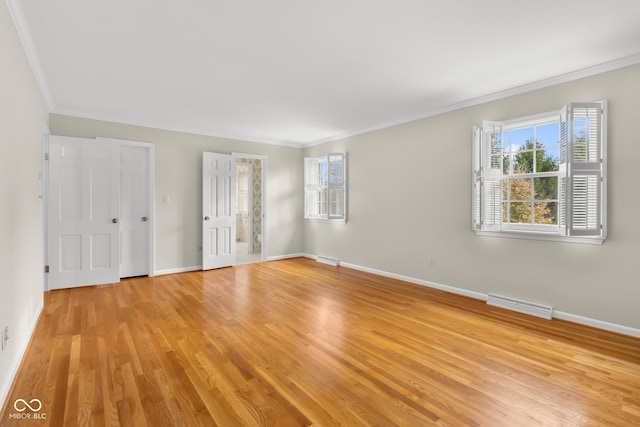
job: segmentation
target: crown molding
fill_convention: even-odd
[[[392,121],[356,131],[348,132],[312,142],[301,144],[305,148],[315,146],[372,132],[399,125],[474,106],[545,88],[616,70],[635,65],[640,64],[640,53],[634,55],[611,61],[542,80],[474,98],[440,108],[427,111],[421,114]]]
[[[50,110],[52,114],[57,114],[144,127],[148,127],[156,129],[201,135],[235,140],[296,148],[306,148],[352,137],[372,132],[458,110],[546,88],[635,65],[640,64],[640,53],[594,66],[546,79],[463,101],[440,108],[427,111],[418,115],[384,123],[375,126],[341,134],[311,142],[286,142],[255,138],[237,134],[225,134],[215,133],[210,130],[181,126],[169,126],[165,123],[150,121],[138,121],[130,118],[103,114],[97,114],[79,110],[60,108],[54,108]]]
[[[173,126],[155,121],[138,121],[133,118],[104,114],[98,114],[80,110],[56,108],[50,93],[21,8],[19,0],[4,0],[17,32],[48,111],[53,114],[67,115],[91,119],[186,133],[257,143],[296,148],[306,148],[352,137],[462,109],[553,86],[635,65],[640,64],[640,53],[546,79],[456,103],[440,108],[425,111],[417,115],[402,118],[377,125],[353,131],[347,132],[310,142],[279,141],[250,137],[246,135],[234,134],[215,133],[208,129],[199,129],[186,126]]]
[[[8,10],[14,24],[18,36],[22,43],[24,52],[31,67],[34,77],[39,88],[47,109],[49,112],[52,111],[54,105],[39,61],[21,8],[18,0],[5,0]]]
[[[137,120],[127,117],[115,115],[91,113],[83,110],[79,110],[63,108],[55,108],[49,113],[57,115],[61,115],[114,123],[133,126],[150,128],[160,130],[198,135],[239,141],[295,148],[303,148],[302,143],[277,141],[273,140],[255,138],[245,135],[225,133],[215,133],[210,130],[187,126],[176,126],[168,125],[164,122],[149,120]]]

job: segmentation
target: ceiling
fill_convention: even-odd
[[[557,81],[558,77],[640,63],[640,0],[542,0],[532,1],[496,0],[127,0],[92,1],[80,0],[7,0],[51,108],[51,112],[252,141],[280,143],[304,146],[396,124]]]

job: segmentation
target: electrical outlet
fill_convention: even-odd
[[[428,257],[427,263],[429,267],[432,267],[434,264],[434,258],[430,256],[431,257]]]
[[[6,326],[4,330],[3,332],[2,330],[2,336],[0,342],[1,340],[2,347],[2,351],[4,351],[5,350],[7,346],[7,342],[9,339],[9,335],[8,326]]]

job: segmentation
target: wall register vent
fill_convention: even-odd
[[[318,262],[334,266],[338,266],[340,261],[337,259],[320,255],[318,255],[316,259],[317,261]]]
[[[553,308],[552,307],[515,299],[494,294],[489,294],[487,300],[487,304],[490,305],[503,308],[522,313],[550,320],[552,317]]]

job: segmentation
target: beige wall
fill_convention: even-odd
[[[197,248],[201,246],[202,178],[202,151],[225,153],[238,152],[267,156],[268,170],[266,193],[267,197],[267,242],[268,256],[277,256],[301,252],[303,243],[302,228],[302,163],[302,151],[296,148],[239,141],[95,120],[52,114],[50,120],[51,134],[81,137],[105,137],[154,143],[155,149],[155,247],[156,271],[188,268],[201,265],[201,256]],[[162,203],[165,195],[169,196],[170,204]]]
[[[3,403],[12,379],[43,303],[43,226],[40,174],[42,161],[42,135],[48,119],[45,105],[4,1],[0,3],[0,55],[2,62],[0,69],[0,332],[8,326],[10,338],[6,349],[0,352],[0,406]]]
[[[308,148],[304,155],[313,156],[332,151],[347,151],[349,155],[348,173],[349,183],[348,224],[339,225],[305,221],[305,253],[335,257],[349,263],[485,294],[491,292],[548,304],[563,312],[640,329],[640,228],[635,225],[640,211],[638,164],[640,157],[640,134],[638,130],[640,90],[640,65],[623,69],[346,139]],[[476,236],[470,229],[471,193],[471,126],[482,120],[501,120],[554,110],[571,101],[593,101],[601,99],[609,100],[608,221],[609,237],[602,246]],[[429,256],[434,258],[433,266],[427,266]]]
[[[640,153],[637,106],[640,95],[640,65],[306,149],[252,143],[58,115],[49,116],[4,3],[0,7],[0,53],[4,61],[0,69],[0,323],[0,331],[8,325],[11,337],[8,348],[0,353],[0,405],[3,401],[43,302],[43,226],[41,194],[41,134],[49,118],[52,134],[89,137],[99,136],[155,143],[156,271],[187,268],[200,265],[201,151],[229,152],[234,151],[268,156],[267,210],[267,239],[269,256],[303,253],[331,256],[353,264],[485,294],[491,292],[549,304],[566,313],[640,329],[640,229],[634,225],[640,211],[637,166]],[[470,229],[470,126],[484,119],[507,119],[555,109],[569,101],[588,101],[609,99],[609,238],[600,246],[474,236]],[[302,156],[317,155],[330,151],[349,151],[349,221],[342,225],[303,221]],[[164,195],[170,196],[171,204],[161,203]],[[427,257],[434,257],[434,266],[427,266]]]

